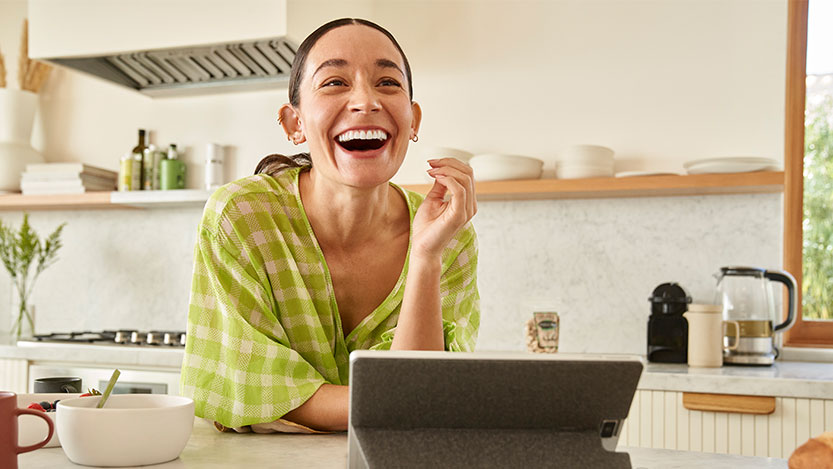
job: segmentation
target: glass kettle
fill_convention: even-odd
[[[741,327],[737,347],[724,352],[724,363],[744,365],[771,365],[777,356],[778,350],[775,344],[775,334],[788,330],[795,323],[797,289],[795,280],[789,272],[749,267],[722,267],[717,275],[716,304],[722,305],[724,320],[737,321]],[[783,283],[788,289],[788,314],[786,319],[781,323],[779,309],[775,305],[772,282]],[[733,334],[724,337],[724,346],[735,347],[735,338]]]

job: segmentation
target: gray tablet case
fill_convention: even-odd
[[[627,416],[643,367],[638,359],[547,359],[521,354],[503,356],[438,352],[383,352],[361,351],[351,354],[350,381],[350,413],[348,467],[355,468],[428,467],[432,468],[531,467],[631,468],[629,454],[607,451],[615,448],[622,422]]]

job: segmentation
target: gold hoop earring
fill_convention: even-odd
[[[411,140],[415,143],[418,142],[419,138],[418,135],[415,134],[412,138]]]

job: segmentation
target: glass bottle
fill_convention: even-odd
[[[134,162],[133,167],[133,176],[132,180],[134,184],[132,184],[131,190],[140,190],[144,188],[144,154],[147,147],[147,137],[145,129],[138,129],[138,144],[132,149],[132,153]]]

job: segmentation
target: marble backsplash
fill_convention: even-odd
[[[479,284],[481,295],[482,320],[477,349],[482,350],[524,350],[524,324],[534,310],[555,310],[561,315],[561,351],[568,352],[644,353],[647,319],[650,312],[647,299],[655,286],[666,281],[679,281],[697,301],[712,301],[715,279],[711,276],[721,265],[744,264],[765,267],[781,266],[781,194],[549,201],[482,201],[474,221],[480,244]],[[31,212],[31,223],[42,236],[62,222],[68,222],[58,262],[43,273],[33,294],[37,333],[64,330],[129,328],[144,329],[183,329],[185,325],[194,245],[201,208],[182,209],[58,211]],[[9,324],[10,284],[4,271],[0,283],[0,325]],[[0,217],[5,223],[20,224],[20,212],[3,212]]]

